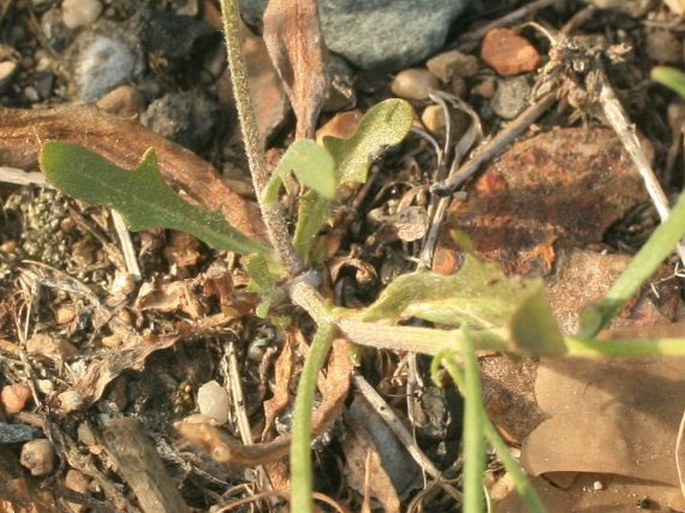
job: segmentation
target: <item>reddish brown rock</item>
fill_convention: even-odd
[[[480,57],[501,76],[509,76],[536,70],[540,63],[540,56],[536,49],[525,39],[521,37],[511,30],[504,28],[496,28],[489,31],[484,38]]]
[[[584,247],[601,242],[604,232],[631,208],[648,200],[642,180],[613,131],[602,128],[567,128],[547,132],[516,143],[486,169],[468,192],[468,199],[451,205],[435,255],[434,267],[437,272],[448,273],[454,271],[458,252],[450,234],[450,230],[462,230],[470,237],[477,253],[485,259],[499,263],[506,272],[524,275],[547,276],[552,270],[556,254],[561,247]]]

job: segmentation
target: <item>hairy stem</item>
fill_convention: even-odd
[[[253,184],[270,241],[278,254],[285,264],[290,275],[295,276],[301,273],[304,269],[304,263],[295,251],[289,233],[285,217],[278,203],[266,204],[262,201],[262,191],[269,178],[262,145],[254,112],[250,98],[245,63],[242,55],[240,37],[239,15],[237,0],[221,0],[221,7],[228,61],[232,79],[234,95]]]

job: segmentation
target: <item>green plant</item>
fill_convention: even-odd
[[[413,115],[410,105],[400,100],[386,100],[368,111],[354,135],[347,139],[328,138],[322,147],[310,141],[299,140],[288,149],[271,176],[267,175],[263,152],[259,144],[237,40],[237,11],[234,1],[223,0],[222,7],[235,93],[254,184],[272,248],[246,237],[215,214],[187,204],[161,180],[152,149],[144,155],[140,165],[133,171],[122,170],[84,148],[58,142],[44,143],[39,162],[48,180],[67,195],[113,207],[124,215],[133,230],[156,226],[188,231],[215,248],[251,255],[247,268],[253,278],[252,289],[263,295],[259,313],[266,316],[271,303],[287,299],[307,312],[318,326],[304,366],[297,391],[291,453],[292,507],[294,511],[312,511],[312,473],[310,447],[311,414],[317,376],[326,359],[332,340],[339,334],[360,345],[432,354],[451,374],[466,398],[465,439],[465,512],[474,513],[482,510],[482,473],[484,466],[484,439],[488,440],[512,474],[531,511],[545,511],[485,414],[480,393],[475,351],[484,349],[545,356],[585,356],[685,354],[685,338],[599,342],[594,337],[656,269],[685,233],[685,199],[681,197],[668,220],[659,227],[603,301],[585,310],[582,331],[578,337],[563,337],[557,327],[541,281],[506,277],[497,267],[467,254],[462,269],[454,276],[442,276],[423,270],[400,277],[391,283],[372,306],[359,311],[336,307],[325,300],[316,289],[317,273],[307,267],[314,237],[328,220],[336,189],[342,184],[365,181],[372,158],[387,146],[399,143],[410,129]],[[286,176],[291,172],[308,191],[302,196],[294,237],[290,239],[278,199]],[[407,318],[423,319],[441,326],[434,328],[397,325]]]

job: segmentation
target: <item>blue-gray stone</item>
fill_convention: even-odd
[[[3,422],[0,422],[0,445],[22,443],[36,438],[42,435],[42,431],[29,425],[19,423],[15,424],[11,424]]]
[[[450,26],[467,5],[469,0],[319,0],[319,5],[323,35],[329,50],[342,55],[355,65],[365,69],[400,69],[424,59],[439,50],[444,44]],[[268,0],[240,0],[241,11],[249,24],[260,20]]]

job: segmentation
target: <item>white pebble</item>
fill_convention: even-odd
[[[215,381],[209,381],[201,386],[198,391],[197,403],[200,413],[214,419],[220,424],[225,424],[229,418],[230,399],[228,394],[224,388]]]
[[[64,25],[70,29],[74,29],[85,26],[95,21],[101,14],[103,7],[99,0],[64,0],[62,4],[62,13]]]

